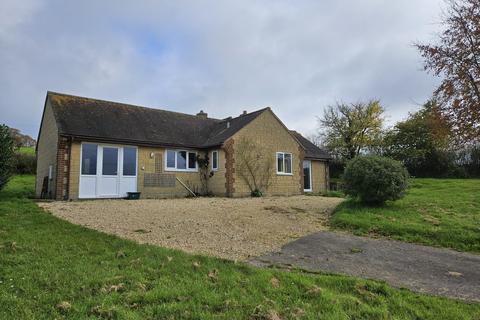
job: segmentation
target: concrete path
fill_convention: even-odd
[[[254,258],[250,262],[255,265],[260,266],[275,265],[281,267],[293,266],[311,270],[338,273],[379,280],[383,280],[395,287],[403,287],[419,292],[474,301],[480,301],[480,255],[462,253],[451,250],[435,248],[396,241],[373,239],[345,234],[325,231],[316,233],[299,239],[284,246],[281,251]]]

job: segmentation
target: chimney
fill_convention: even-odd
[[[202,110],[200,110],[200,112],[196,114],[196,116],[203,119],[207,119],[208,115],[207,113],[206,113]]]
[[[247,111],[245,109],[242,113],[242,115],[246,115],[247,113]]]

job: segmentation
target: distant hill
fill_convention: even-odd
[[[10,128],[10,131],[14,139],[16,147],[18,148],[23,147],[35,147],[36,145],[36,140],[31,137],[32,136],[22,134],[20,130],[15,128]]]

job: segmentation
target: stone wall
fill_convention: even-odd
[[[53,166],[53,175],[50,181],[49,193],[47,197],[52,198],[56,198],[56,187],[57,165],[58,132],[58,130],[51,105],[47,100],[45,107],[42,124],[41,125],[41,131],[38,138],[37,153],[36,152],[37,160],[35,194],[38,199],[41,195],[44,177],[48,176],[49,172],[49,165]]]
[[[265,193],[267,195],[297,195],[303,193],[303,184],[301,184],[303,173],[303,152],[300,152],[298,143],[289,132],[270,110],[267,110],[238,132],[231,138],[234,142],[232,146],[235,160],[238,156],[238,142],[242,139],[248,139],[261,147],[264,153],[264,157],[271,161],[271,183]],[[232,178],[233,178],[231,195],[236,197],[249,196],[251,192],[245,181],[239,173],[237,167],[238,161],[233,163]],[[287,152],[292,154],[292,175],[281,175],[276,173],[276,152]]]

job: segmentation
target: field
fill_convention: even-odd
[[[24,154],[35,155],[35,148],[33,147],[20,147],[18,151],[20,153]]]
[[[32,195],[33,176],[16,176],[0,194],[0,319],[100,318],[105,319],[332,319],[474,319],[480,317],[480,305],[417,294],[404,290],[394,289],[383,283],[344,276],[321,274],[306,274],[296,270],[290,272],[267,269],[257,269],[247,265],[209,257],[191,255],[177,251],[133,242],[74,225],[54,217],[40,209],[27,197]]]
[[[405,241],[450,248],[457,250],[480,253],[480,179],[412,179],[410,188],[405,198],[382,207],[368,207],[351,200],[342,203],[336,210],[331,220],[331,224],[334,228],[347,230],[359,235],[380,236]]]

